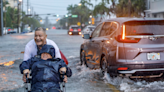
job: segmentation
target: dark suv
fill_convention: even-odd
[[[126,76],[132,78],[145,78],[160,77],[163,75],[164,69],[164,20],[160,19],[134,18],[117,18],[113,19],[107,20],[99,24],[93,32],[90,38],[89,34],[84,34],[84,39],[86,39],[84,43],[81,45],[80,52],[80,56],[81,64],[87,64],[85,65],[91,68],[101,68],[101,69],[103,73],[107,71],[111,76],[119,75],[120,76]]]
[[[80,35],[81,35],[81,28],[77,25],[72,25],[69,27],[68,34],[71,35],[75,35],[73,34]]]

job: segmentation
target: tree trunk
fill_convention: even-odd
[[[131,14],[131,0],[129,0],[128,3],[128,15],[130,18]]]

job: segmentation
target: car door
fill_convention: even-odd
[[[114,22],[110,21],[112,22],[107,22],[104,24],[100,33],[100,37],[99,37],[101,40],[101,46],[102,50],[101,51],[103,52],[99,53],[102,55],[103,53],[105,55],[107,60],[112,61],[110,57],[110,56],[113,57],[115,56],[116,50],[116,41],[114,39],[116,38],[114,38],[116,34],[116,30],[118,29],[118,23],[116,22]]]
[[[111,24],[111,22],[105,22],[102,27],[100,31],[100,32],[99,36],[93,39],[94,41],[94,43],[93,43],[95,47],[96,50],[95,50],[93,54],[94,56],[93,57],[95,62],[99,65],[100,65],[101,56],[103,51],[103,47],[104,43],[109,39],[105,36],[108,35],[106,33],[107,29],[108,31]]]
[[[117,22],[111,22],[111,24],[109,36],[109,42],[107,43],[105,43],[107,47],[104,48],[108,48],[109,52],[108,50],[107,53],[109,56],[106,57],[108,57],[108,61],[110,61],[110,65],[113,65],[115,63],[116,59],[116,53],[117,45],[117,41],[115,39],[119,25]]]
[[[91,36],[91,38],[88,42],[87,45],[88,49],[87,52],[87,56],[86,57],[88,66],[92,68],[94,66],[91,66],[96,64],[95,60],[95,56],[94,53],[95,53],[97,49],[95,49],[99,46],[98,45],[97,39],[99,38],[99,34],[103,24],[102,22],[101,24],[99,24],[93,32]]]

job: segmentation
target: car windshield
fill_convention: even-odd
[[[91,30],[89,31],[94,31],[95,27],[87,27]]]
[[[79,29],[81,27],[70,27],[73,29]]]
[[[125,29],[126,35],[164,35],[164,21],[159,21],[155,20],[157,21],[134,21],[126,22],[125,25]]]

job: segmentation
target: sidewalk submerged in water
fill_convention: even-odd
[[[33,39],[33,34],[26,34],[28,35],[20,34],[7,34],[9,35],[0,36],[0,40],[1,44],[0,45],[0,92],[22,92],[22,89],[18,89],[21,88],[23,86],[22,75],[20,73],[19,69],[19,65],[23,60],[23,54],[24,48],[27,42]],[[13,90],[14,88],[15,90],[15,91]]]

